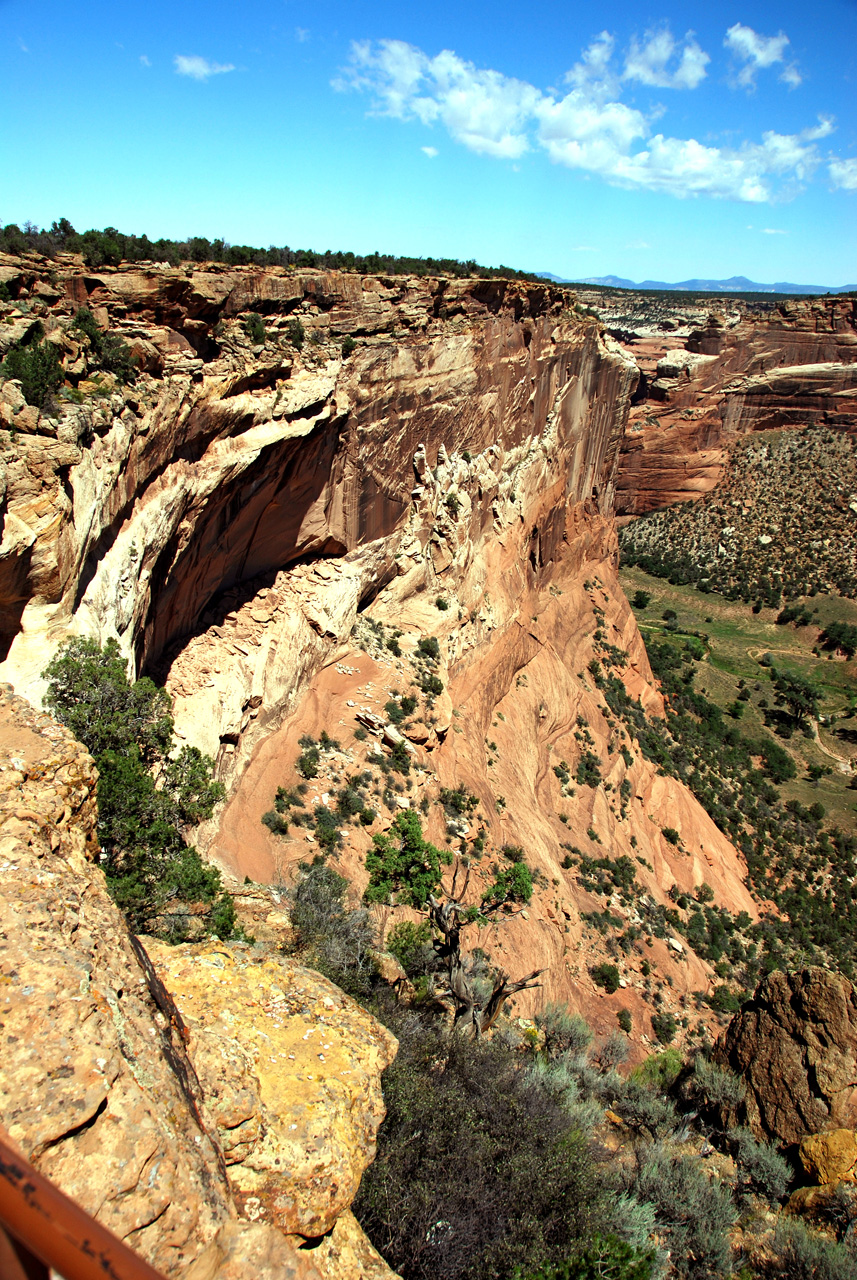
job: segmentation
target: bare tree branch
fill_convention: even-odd
[[[447,899],[428,896],[429,918],[440,936],[433,941],[435,952],[446,968],[448,987],[437,994],[442,998],[450,998],[454,1006],[454,1025],[459,1026],[471,1026],[475,1038],[480,1036],[496,1022],[507,999],[517,992],[541,985],[536,980],[545,970],[537,970],[516,982],[510,982],[507,974],[501,971],[496,976],[491,994],[484,1003],[479,998],[469,977],[461,950],[461,931],[467,922],[469,910],[463,903],[470,877],[470,869],[468,865],[460,890],[456,893],[461,865],[457,858],[451,887]]]

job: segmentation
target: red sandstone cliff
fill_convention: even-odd
[[[719,479],[729,441],[743,432],[818,424],[853,431],[857,422],[857,299],[847,296],[784,301],[757,308],[729,300],[730,315],[712,311],[705,325],[676,338],[671,332],[623,335],[643,374],[627,424],[617,481],[616,513],[620,516],[641,515],[677,501],[693,499],[712,489]]]

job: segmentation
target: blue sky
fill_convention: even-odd
[[[577,276],[613,273],[639,280],[746,275],[757,280],[837,285],[857,281],[857,0],[768,3],[571,5],[439,0],[417,6],[332,0],[246,0],[243,5],[154,0],[147,4],[0,0],[0,220],[46,224],[64,215],[79,229],[110,225],[153,236],[220,235],[233,242],[448,256]]]

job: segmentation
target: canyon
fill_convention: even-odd
[[[603,940],[583,916],[599,903],[582,891],[567,855],[630,857],[651,912],[706,883],[730,911],[757,917],[740,856],[684,787],[644,758],[610,714],[590,668],[604,659],[652,715],[663,706],[634,619],[617,581],[615,518],[702,492],[715,483],[730,437],[778,421],[853,422],[857,377],[854,299],[826,298],[749,307],[730,299],[727,313],[626,298],[599,323],[571,292],[545,283],[372,277],[271,268],[133,266],[93,272],[62,254],[57,260],[6,259],[0,273],[11,295],[0,337],[6,349],[37,322],[56,346],[73,392],[53,417],[24,404],[15,382],[0,389],[6,436],[0,586],[6,630],[0,674],[31,700],[42,696],[44,666],[66,635],[117,639],[134,672],[153,674],[173,696],[177,736],[212,756],[229,795],[224,809],[196,834],[197,845],[233,878],[287,883],[312,848],[312,834],[281,838],[260,823],[278,786],[294,782],[299,736],[329,733],[343,748],[313,792],[321,804],[344,769],[364,769],[376,740],[360,741],[358,711],[383,715],[389,696],[419,680],[420,640],[438,639],[440,697],[424,696],[409,739],[415,765],[408,802],[424,804],[428,836],[452,844],[439,789],[463,787],[480,802],[462,849],[482,830],[489,852],[474,869],[474,889],[488,882],[491,852],[520,844],[539,877],[531,908],[478,939],[510,967],[545,968],[544,991],[519,998],[524,1013],[546,998],[568,1000],[606,1032],[619,1007],[630,1007],[638,1025],[635,1053],[647,1050],[651,987],[632,963],[615,998],[594,987],[587,966]],[[80,305],[126,341],[141,370],[133,386],[87,372],[85,345],[70,319]],[[684,944],[655,935],[651,961],[672,985],[664,996],[675,1011],[712,981],[711,969]],[[359,893],[365,886],[364,854],[390,814],[350,836],[339,865]],[[568,783],[587,752],[599,758],[599,786]],[[611,906],[635,928],[646,922],[614,895]],[[377,640],[371,626],[396,633],[398,655]],[[262,342],[247,333],[247,315],[260,317]]]
[[[275,949],[285,930],[283,892],[319,848],[308,828],[279,836],[262,823],[279,786],[296,786],[301,737],[329,741],[306,801],[325,807],[347,776],[376,772],[372,757],[400,741],[411,766],[366,827],[351,827],[333,862],[359,896],[368,884],[364,855],[400,810],[420,809],[427,837],[470,861],[474,902],[509,849],[522,849],[536,881],[532,901],[497,924],[473,924],[468,942],[513,976],[541,968],[541,988],[520,994],[512,1014],[527,1019],[548,1000],[565,1002],[606,1039],[627,1011],[632,1062],[657,1046],[654,1012],[675,1014],[679,1047],[716,1036],[723,1022],[692,997],[717,985],[714,967],[663,924],[675,897],[706,891],[731,912],[759,918],[741,854],[680,781],[657,769],[603,695],[604,671],[655,719],[665,706],[617,573],[617,522],[714,487],[732,437],[772,426],[816,421],[851,431],[857,418],[857,311],[853,298],[831,298],[642,317],[586,314],[586,293],[519,281],[368,277],[287,269],[148,265],[91,271],[73,257],[0,259],[0,355],[41,328],[62,362],[66,389],[40,414],[12,380],[0,385],[0,677],[33,705],[45,692],[44,667],[69,635],[117,640],[133,674],[149,674],[171,692],[178,738],[212,756],[228,796],[217,814],[194,834],[197,846],[222,869],[266,955],[257,967],[232,946],[150,947],[150,965],[180,1011],[187,1054],[207,1096],[201,1164],[232,1170],[214,1186],[195,1165],[172,1173],[176,1204],[190,1196],[195,1220],[156,1229],[144,1251],[170,1274],[207,1250],[277,1252],[282,1236],[327,1241],[326,1274],[372,1251],[347,1213],[380,1116],[377,1078],[395,1046],[324,979],[295,973]],[[308,1017],[339,1023],[342,1072],[357,1072],[354,1043],[371,1062],[352,1097],[325,1100],[336,1114],[362,1112],[311,1188],[283,1188],[274,1161],[303,1167],[273,1118],[283,1111],[278,1083],[253,1063],[248,1026],[230,1040],[220,985],[289,1025],[284,993],[301,984]],[[52,858],[65,840],[77,842],[57,895],[76,902],[75,875],[106,920],[113,907],[97,893],[90,764],[76,754],[80,795],[50,818],[66,834],[26,816],[41,806],[19,804],[31,857]],[[73,315],[81,306],[126,342],[140,369],[133,384],[93,370]],[[137,1035],[167,1036],[153,1010],[149,969],[121,943],[128,973],[110,976],[111,990],[141,990]],[[631,866],[634,895],[594,893],[579,868],[604,857]],[[24,730],[74,753],[54,725],[12,701],[9,753]],[[606,908],[647,950],[610,955],[597,917]],[[96,1146],[118,1095],[94,1091],[86,1121]],[[391,734],[387,704],[402,693],[416,698],[416,715]],[[467,816],[451,822],[442,794],[458,788],[474,800]],[[37,1150],[27,1117],[10,1126],[12,1136],[41,1158],[66,1130]],[[618,987],[606,992],[591,975],[596,962],[618,959]],[[11,757],[3,775],[13,795],[36,777]],[[382,930],[415,914],[398,905],[373,909]],[[311,1276],[312,1253],[291,1251],[289,1265]],[[275,1053],[289,1063],[296,1036],[283,1032]],[[307,1102],[306,1152],[318,1143]]]

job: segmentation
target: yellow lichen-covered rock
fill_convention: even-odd
[[[851,1130],[840,1128],[828,1132],[809,1135],[802,1139],[799,1149],[800,1160],[806,1172],[819,1185],[830,1185],[845,1181],[857,1183],[857,1133]]]
[[[327,1233],[353,1200],[363,1172],[374,1156],[376,1131],[385,1112],[379,1078],[397,1049],[394,1037],[331,982],[275,953],[259,954],[244,946],[210,943],[175,947],[151,942],[150,951],[159,976],[170,991],[189,1031],[188,1049],[225,1149],[233,1192],[247,1217],[272,1223],[288,1233],[314,1238]]]

